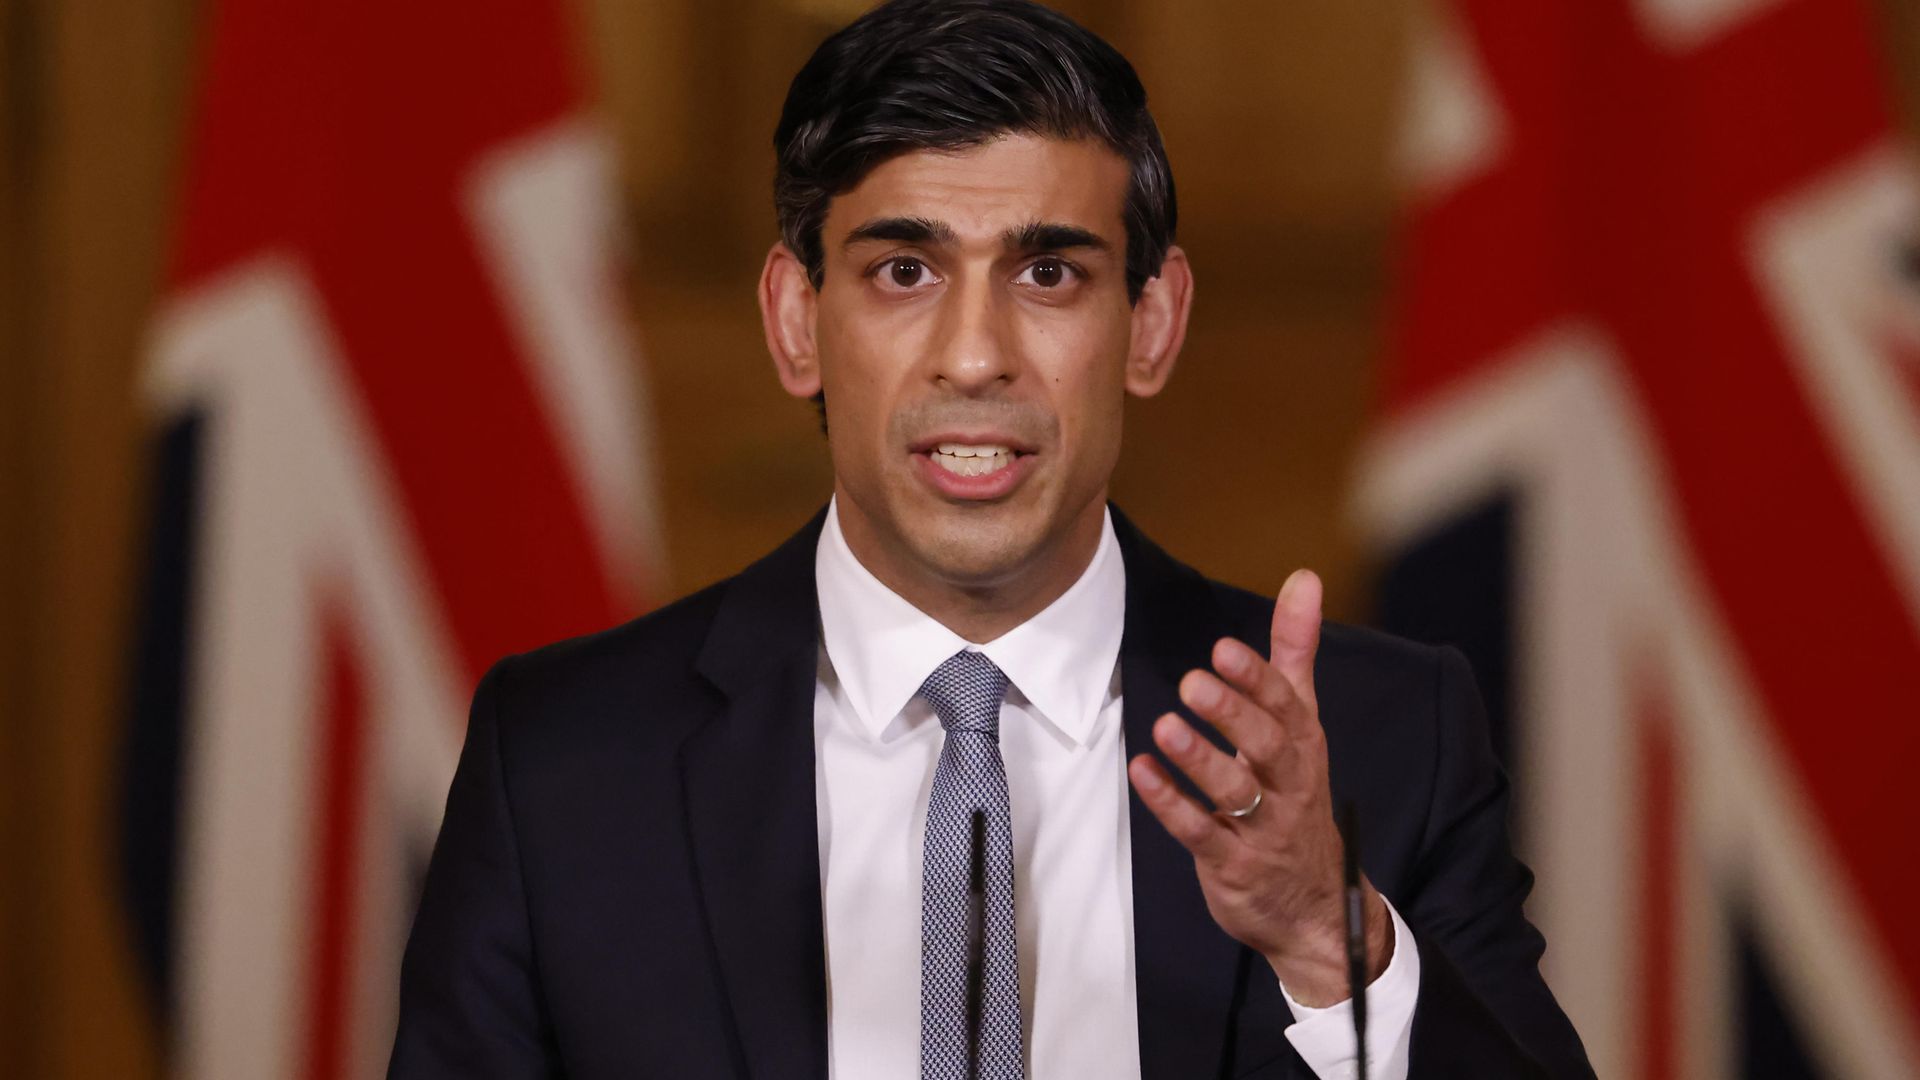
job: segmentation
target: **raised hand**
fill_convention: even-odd
[[[1333,818],[1324,732],[1319,717],[1312,673],[1321,623],[1322,583],[1311,571],[1300,570],[1288,577],[1277,598],[1271,630],[1270,661],[1236,639],[1222,638],[1212,650],[1213,673],[1198,668],[1185,675],[1179,689],[1182,702],[1228,737],[1239,753],[1225,755],[1174,712],[1157,719],[1153,740],[1217,807],[1213,813],[1176,787],[1159,761],[1143,753],[1129,762],[1129,775],[1144,804],[1192,855],[1211,915],[1229,935],[1263,954],[1289,993],[1302,1004],[1319,1008],[1348,998],[1341,872],[1342,842]],[[1383,899],[1363,881],[1371,980],[1385,969],[1394,943]]]

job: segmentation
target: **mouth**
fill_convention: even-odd
[[[911,450],[921,466],[921,473],[940,493],[955,499],[978,500],[1002,497],[1011,491],[1025,474],[1034,455],[1033,448],[1001,437],[963,436],[942,436],[915,444]]]
[[[933,464],[958,476],[973,477],[989,475],[1011,466],[1019,452],[1006,445],[944,442],[926,451]]]

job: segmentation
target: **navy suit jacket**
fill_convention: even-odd
[[[824,1077],[826,1066],[826,990],[816,817],[812,711],[818,641],[814,557],[820,517],[747,571],[626,625],[501,661],[482,679],[403,964],[392,1077]],[[1411,1038],[1412,1077],[1592,1076],[1578,1037],[1537,972],[1544,941],[1520,910],[1533,879],[1509,849],[1507,783],[1492,754],[1468,665],[1457,653],[1327,623],[1315,668],[1335,798],[1355,802],[1364,830],[1363,868],[1408,923],[1418,944],[1422,975]],[[1145,1078],[1310,1077],[1282,1032],[1291,1019],[1268,965],[1212,922],[1189,856],[1134,797],[1130,815],[1140,1055]],[[1115,511],[1128,588],[1121,665],[1126,752],[1149,752],[1152,720],[1179,705],[1175,686],[1228,634],[1265,653],[1273,600],[1209,581],[1159,550]]]

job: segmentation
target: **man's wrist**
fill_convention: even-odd
[[[1289,998],[1309,1008],[1326,1008],[1351,998],[1346,951],[1346,926],[1342,918],[1321,931],[1298,940],[1285,952],[1265,956]],[[1367,946],[1366,984],[1370,984],[1388,968],[1396,944],[1391,919],[1381,894],[1367,885],[1363,901]]]

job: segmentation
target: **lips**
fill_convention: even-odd
[[[999,448],[1010,450],[1018,454],[1032,454],[1037,449],[1031,442],[1003,431],[983,428],[979,429],[955,429],[936,432],[913,440],[908,446],[909,451],[918,454],[930,453],[943,447]]]
[[[1003,435],[984,433],[949,433],[921,440],[911,448],[921,476],[943,495],[956,500],[975,501],[999,498],[1012,491],[1028,471],[1033,452],[1031,448]]]
[[[985,444],[941,443],[929,452],[934,464],[958,475],[970,477],[988,475],[1011,465],[1018,453],[1006,445]]]

